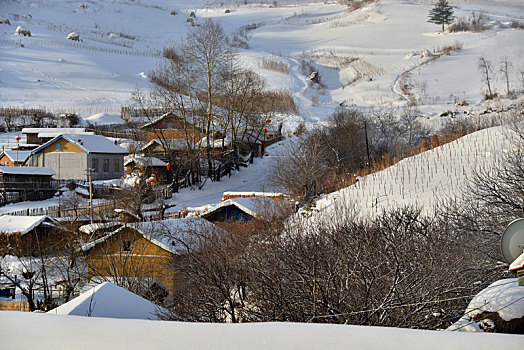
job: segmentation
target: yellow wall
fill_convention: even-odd
[[[58,140],[49,145],[43,150],[45,153],[62,152],[64,152],[85,153],[86,152],[72,143],[62,138]],[[57,144],[61,144],[62,145],[62,149],[61,151],[57,151],[56,146],[57,148]]]
[[[89,278],[96,276],[119,277],[149,277],[157,279],[172,290],[174,285],[173,255],[152,243],[131,229],[124,229],[125,231],[95,247],[88,254],[89,274]],[[131,250],[128,252],[122,250],[124,241],[131,241]]]

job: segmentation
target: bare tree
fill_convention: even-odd
[[[512,67],[512,64],[508,56],[505,56],[500,58],[500,70],[499,68],[500,73],[502,73],[506,82],[506,93],[509,97],[511,92],[510,87],[510,81],[509,77],[510,75],[510,71]]]
[[[275,160],[271,166],[269,178],[275,188],[282,188],[299,200],[304,201],[311,197],[317,196],[321,189],[320,184],[323,177],[327,175],[330,170],[326,163],[328,156],[328,149],[316,137],[303,137],[289,142],[285,151],[276,155]]]
[[[211,177],[213,169],[211,154],[211,143],[212,124],[214,113],[214,96],[223,84],[220,78],[220,73],[225,69],[224,65],[232,59],[233,51],[228,38],[220,25],[211,19],[206,19],[203,24],[198,26],[188,34],[185,50],[188,57],[194,65],[197,70],[204,73],[203,77],[195,80],[198,93],[205,93],[205,99],[198,102],[206,102],[205,111],[205,120],[204,127],[206,138],[206,145],[208,168],[208,177]],[[198,78],[198,74],[193,77]]]
[[[151,75],[153,90],[149,100],[150,104],[162,106],[167,109],[175,111],[183,120],[187,143],[187,154],[180,155],[180,151],[175,152],[179,156],[172,156],[182,165],[189,162],[193,172],[199,172],[201,158],[205,157],[207,161],[207,176],[213,180],[214,158],[224,160],[226,154],[218,155],[211,147],[219,147],[216,140],[222,140],[222,150],[231,154],[239,144],[247,140],[252,141],[260,138],[263,133],[265,115],[264,110],[260,108],[260,102],[264,96],[264,81],[259,75],[240,66],[237,55],[220,25],[209,19],[201,25],[193,29],[179,46],[165,50],[166,60]],[[157,135],[167,152],[170,148],[169,141],[165,135]],[[143,97],[142,104],[147,104]]]
[[[478,64],[478,68],[481,73],[481,78],[482,80],[485,84],[488,90],[488,94],[485,96],[489,99],[493,98],[494,97],[491,86],[491,82],[492,76],[491,78],[492,70],[492,62],[484,57],[485,56],[480,56]]]
[[[457,196],[444,199],[438,205],[440,215],[448,221],[456,233],[470,237],[471,241],[469,245],[471,249],[482,255],[483,259],[479,262],[478,271],[484,274],[488,274],[491,281],[500,276],[504,270],[501,264],[500,247],[500,241],[501,235],[508,223],[521,216],[524,211],[524,132],[521,119],[522,106],[518,106],[514,112],[516,122],[512,127],[508,127],[506,134],[510,141],[511,146],[498,163],[489,165],[485,164],[479,166],[470,177],[466,185]]]

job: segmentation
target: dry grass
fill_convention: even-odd
[[[340,0],[339,2],[348,6],[348,10],[350,11],[354,11],[373,3],[377,2],[377,0]]]
[[[469,18],[461,18],[457,19],[455,23],[451,24],[448,28],[448,32],[467,32],[465,31],[481,32],[488,29],[487,24],[492,18],[482,12],[473,12]]]
[[[433,49],[434,54],[435,53],[440,53],[445,55],[449,55],[454,52],[461,50],[463,47],[463,43],[460,41],[456,41],[452,44],[451,44],[441,47],[440,46]]]
[[[279,72],[285,74],[289,74],[289,65],[283,62],[281,62],[273,60],[264,59],[260,65],[261,67],[262,68]]]

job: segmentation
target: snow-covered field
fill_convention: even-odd
[[[522,336],[516,335],[488,334],[475,334],[459,332],[428,331],[379,327],[285,323],[215,324],[138,320],[125,320],[119,319],[9,312],[0,312],[0,333],[3,349],[55,349],[59,348],[78,349],[170,349],[174,348],[198,350],[203,349],[305,349],[366,349],[371,350],[396,349],[478,349],[519,349],[522,344]]]

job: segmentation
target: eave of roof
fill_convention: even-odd
[[[229,199],[220,203],[215,207],[205,212],[200,215],[201,217],[205,217],[210,215],[214,213],[223,208],[230,206],[234,206],[243,211],[249,215],[253,217],[257,217],[258,215],[257,213],[237,202],[233,199]]]
[[[60,139],[64,139],[81,149],[88,154],[121,154],[125,155],[129,153],[128,152],[124,150],[123,152],[109,152],[91,151],[89,150],[80,143],[71,138],[66,135],[59,135],[45,143],[39,147],[31,151],[31,156],[32,155],[39,152]],[[79,134],[78,136],[98,136],[96,135],[83,135]]]
[[[167,112],[169,113],[166,113],[156,119],[145,124],[140,128],[144,130],[145,130],[151,126],[156,124],[166,118],[171,116],[175,117],[179,119],[183,119],[172,112]]]
[[[128,226],[123,226],[107,235],[92,242],[86,244],[81,247],[81,251],[88,252],[98,246],[102,244],[106,241],[117,237],[127,229],[128,229],[144,238],[160,248],[174,256],[178,253],[170,249],[167,246],[153,238],[146,235],[136,228]]]

